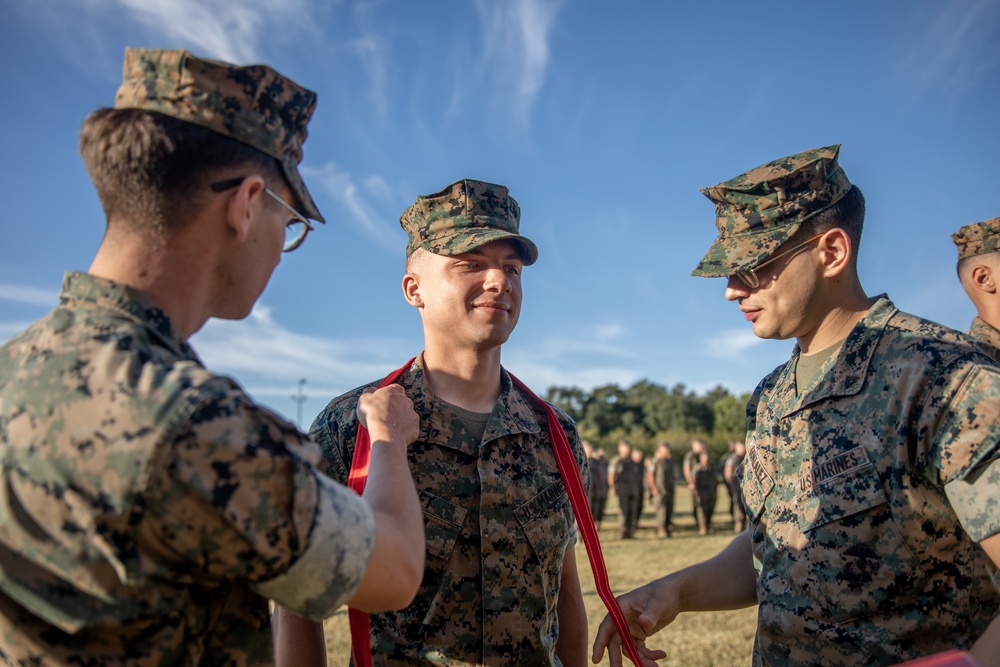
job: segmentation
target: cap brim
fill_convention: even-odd
[[[291,188],[295,194],[302,208],[302,212],[310,219],[325,223],[325,219],[321,215],[304,182],[296,167],[285,161],[279,160],[284,174]]]
[[[717,237],[691,275],[703,277],[728,277],[755,267],[768,258],[799,229],[800,223],[741,235]]]
[[[445,248],[435,250],[436,254],[451,256],[464,253],[492,242],[504,240],[513,242],[518,248],[520,256],[525,266],[533,265],[538,259],[538,250],[534,243],[529,239],[523,236],[495,229],[465,229],[452,235],[453,239],[461,238],[462,242],[458,244],[447,243]]]

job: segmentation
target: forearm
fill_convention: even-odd
[[[351,606],[370,612],[401,608],[410,604],[422,577],[425,553],[422,511],[409,469],[403,445],[378,439],[373,433],[371,463],[367,482],[362,496],[372,507],[376,527],[373,551],[364,577],[358,590],[349,602]]]
[[[564,567],[557,607],[559,633],[556,646],[556,654],[564,667],[582,667],[586,665],[589,651],[587,614],[576,566],[575,549],[570,549],[564,560]],[[571,562],[571,567],[566,566]]]
[[[681,612],[725,610],[747,607],[756,604],[756,577],[753,565],[749,532],[737,537],[721,552],[710,560],[684,569],[654,581],[617,598],[620,607],[633,637],[643,641],[674,621]],[[616,627],[609,614],[600,625],[595,638],[592,659],[594,663],[600,662],[607,647],[611,666],[618,667],[622,664],[621,646]],[[644,667],[655,667],[655,661],[667,656],[663,651],[640,648]]]
[[[372,436],[371,457],[368,479],[362,496],[369,504],[376,516],[378,528],[383,523],[404,544],[423,544],[424,539],[422,513],[407,459],[405,443],[394,442],[385,437],[377,439],[373,432]],[[422,556],[419,569],[423,569]]]
[[[745,531],[739,535],[721,552],[712,558],[669,575],[660,580],[665,585],[677,588],[679,596],[679,612],[731,610],[757,605],[756,580],[749,532]]]
[[[1000,667],[1000,616],[997,616],[987,629],[974,644],[970,651],[971,654],[980,667]]]
[[[980,667],[1000,667],[1000,616],[996,616],[987,629],[974,644],[970,652]],[[1000,533],[991,536],[981,541],[980,545],[991,559],[995,565],[1000,566]]]
[[[279,605],[275,605],[271,620],[275,651],[275,667],[327,667],[327,655],[323,625],[319,622],[305,619],[285,609]]]

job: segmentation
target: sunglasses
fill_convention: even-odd
[[[786,251],[776,255],[759,264],[753,268],[738,272],[733,274],[739,279],[748,287],[752,289],[757,288],[760,283],[759,278],[756,271],[769,264],[783,258],[790,258],[805,251],[808,244],[822,236],[826,232],[823,232],[791,248]]]

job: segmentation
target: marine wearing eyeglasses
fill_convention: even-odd
[[[713,559],[664,577],[618,598],[639,639],[645,639],[685,611],[726,609],[760,605],[752,665],[840,667],[890,665],[955,648],[971,651],[981,666],[1000,664],[1000,590],[993,579],[1000,557],[1000,367],[961,333],[899,311],[885,295],[868,298],[857,275],[857,256],[864,219],[864,198],[839,165],[839,146],[827,146],[779,159],[702,191],[715,205],[718,236],[692,274],[726,279],[725,298],[735,303],[758,337],[797,340],[790,359],[761,381],[748,403],[747,454],[738,476],[749,528]],[[612,622],[605,618],[596,636],[595,658],[610,645],[612,666],[622,664]],[[664,657],[663,651],[648,650],[648,658]]]
[[[418,419],[399,387],[362,396],[358,418],[367,422],[374,443],[369,483],[363,499],[316,471],[319,450],[295,426],[252,401],[234,380],[207,371],[187,341],[210,317],[241,318],[250,311],[284,252],[298,247],[320,214],[297,170],[316,95],[264,65],[243,67],[198,58],[184,51],[128,49],[115,107],[96,110],[83,123],[79,147],[107,217],[105,236],[88,272],[67,272],[57,309],[0,348],[0,474],[0,665],[274,665],[268,599],[317,620],[330,615],[344,602],[378,611],[407,605],[420,582],[424,552],[420,508],[406,464],[406,447],[417,435]]]

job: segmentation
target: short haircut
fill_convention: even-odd
[[[956,267],[956,271],[958,276],[961,281],[963,276],[963,275],[967,270],[970,264],[972,263],[976,256],[967,256],[958,260]]]
[[[863,228],[865,215],[865,199],[860,189],[853,184],[846,194],[833,205],[825,209],[803,222],[799,229],[788,242],[800,242],[805,239],[836,228],[843,229],[850,239],[852,246],[851,264],[856,267]]]
[[[965,275],[972,270],[973,266],[985,265],[995,272],[1000,270],[1000,251],[986,252],[968,256],[958,259],[956,267],[958,277],[962,280]]]
[[[222,171],[245,165],[249,171],[259,174],[272,183],[284,179],[278,164],[273,158],[247,145],[200,126],[148,110],[102,108],[90,114],[82,124],[79,146],[86,168],[95,186],[108,222],[117,219],[127,221],[136,230],[159,235],[182,226],[203,203],[211,192],[206,181]]]
[[[424,263],[426,256],[433,254],[422,248],[417,248],[407,256],[405,264],[405,273],[415,273],[419,270],[420,265]]]

